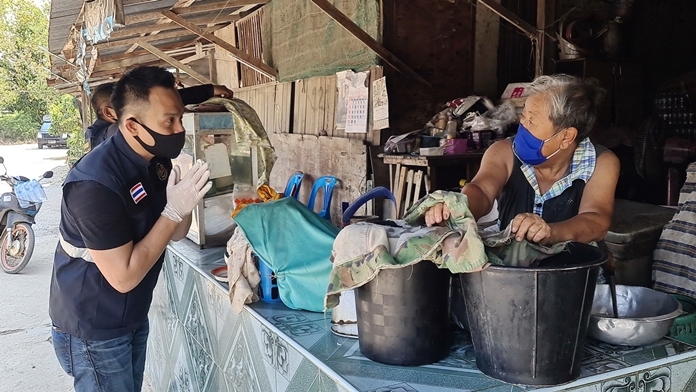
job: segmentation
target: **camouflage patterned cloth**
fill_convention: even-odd
[[[478,271],[488,266],[489,258],[492,263],[516,266],[526,266],[565,249],[565,242],[549,248],[524,241],[516,242],[509,226],[505,231],[482,231],[485,241],[480,235],[475,219],[469,210],[467,196],[457,192],[436,191],[424,197],[408,210],[404,221],[394,222],[400,227],[392,227],[369,223],[359,223],[348,226],[341,230],[335,240],[332,251],[333,266],[325,299],[325,308],[329,309],[338,305],[340,292],[359,287],[372,280],[382,269],[401,268],[427,260],[454,273],[465,273]],[[425,212],[438,203],[445,203],[452,213],[445,226],[423,227]]]
[[[257,187],[269,183],[271,171],[277,158],[275,154],[267,133],[258,116],[255,110],[243,100],[235,98],[230,99],[214,97],[200,105],[223,105],[233,115],[235,139],[236,143],[241,144],[245,144],[256,145],[258,150],[258,180]]]
[[[548,257],[559,253],[565,249],[568,242],[563,242],[555,244],[549,247],[524,240],[520,242],[516,241],[512,232],[511,223],[505,230],[500,231],[497,226],[492,230],[483,230],[479,229],[478,233],[484,243],[488,260],[492,264],[519,267],[535,267],[539,262]]]

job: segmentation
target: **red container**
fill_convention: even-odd
[[[467,153],[468,149],[468,139],[446,139],[443,144],[444,150],[445,155],[456,155],[463,154]]]

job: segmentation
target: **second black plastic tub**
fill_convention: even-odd
[[[606,254],[596,247],[578,243],[570,243],[566,251],[545,260],[536,268],[507,267],[494,265],[476,273],[460,274],[477,366],[484,374],[509,383],[540,386],[556,385],[572,381],[579,376],[581,358],[588,326],[594,291],[601,264],[606,261]]]
[[[381,270],[374,279],[357,289],[356,303],[359,341],[360,350],[364,356],[374,361],[386,364],[404,366],[415,366],[437,362],[448,355],[450,344],[448,324],[449,306],[449,281],[451,274],[448,270],[439,268],[428,260],[402,268]]]

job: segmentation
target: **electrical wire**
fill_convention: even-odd
[[[219,9],[218,14],[214,17],[212,22],[208,24],[210,26],[206,26],[206,28],[203,32],[203,34],[207,34],[210,28],[210,27],[215,25],[215,23],[219,17],[221,15],[222,11],[226,9],[228,4],[229,4],[230,0],[226,0],[226,2],[224,6]]]

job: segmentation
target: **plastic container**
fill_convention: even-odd
[[[457,155],[466,154],[468,150],[468,139],[446,139],[443,144],[444,150],[445,155]]]
[[[478,368],[488,376],[510,383],[539,386],[548,386],[569,382],[579,377],[582,355],[596,283],[601,264],[606,260],[605,252],[588,244],[570,243],[566,251],[542,261],[538,268],[518,268],[493,265],[479,272],[460,275],[470,329]]]
[[[683,314],[675,319],[668,336],[672,337],[672,338],[692,345],[696,345],[696,300],[682,295],[672,294],[682,305]]]
[[[421,138],[421,142],[420,147],[422,148],[435,147],[439,147],[440,145],[440,140],[443,138],[439,137],[422,135],[419,137]]]
[[[278,303],[283,301],[280,298],[276,278],[274,273],[262,259],[255,254],[254,255],[257,267],[261,278],[258,295],[260,300],[267,303]]]
[[[616,280],[616,284],[635,286],[652,287],[652,269],[653,253],[663,229],[677,211],[676,209],[668,208],[625,200],[617,199],[615,202],[611,225],[604,240],[607,248],[613,254]]]
[[[407,366],[416,366],[437,362],[449,354],[450,340],[448,323],[449,309],[448,301],[450,272],[445,269],[440,269],[428,260],[402,268],[381,270],[373,280],[356,289],[358,329],[360,350],[364,356],[374,361],[390,365]]]
[[[431,147],[423,148],[423,147],[419,149],[419,155],[422,156],[439,156],[444,155],[444,148],[442,147]]]

